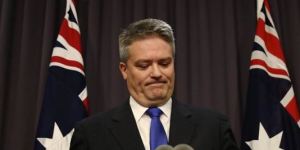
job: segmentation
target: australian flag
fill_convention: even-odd
[[[300,119],[298,106],[289,74],[278,35],[273,22],[270,11],[270,6],[267,0],[263,0],[261,7],[259,7],[256,33],[254,41],[250,68],[249,83],[247,99],[245,119],[243,125],[241,149],[246,150],[300,150]]]
[[[44,96],[35,141],[35,150],[40,150],[44,149],[51,150],[68,150],[73,132],[75,123],[87,116],[88,105],[86,81],[85,80],[84,65],[82,56],[83,50],[81,49],[80,32],[74,1],[70,0],[66,0],[66,12],[60,27],[60,30],[52,53],[51,60],[48,71],[48,76],[46,84]]]

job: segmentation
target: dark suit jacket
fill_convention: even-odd
[[[73,150],[144,150],[143,142],[142,141],[130,107],[128,102],[121,106],[108,112],[99,114],[86,119],[78,124],[73,135],[70,149]],[[229,124],[225,117],[221,115],[211,111],[191,108],[173,101],[172,108],[169,141],[169,145],[175,146],[178,144],[187,144],[192,146],[196,150],[238,150]]]

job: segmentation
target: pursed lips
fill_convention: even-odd
[[[152,82],[146,83],[146,86],[150,86],[148,85],[153,86],[157,86],[155,85],[159,86],[167,83],[167,81],[156,81]]]

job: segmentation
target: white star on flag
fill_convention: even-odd
[[[55,121],[54,126],[53,134],[52,138],[37,138],[40,143],[47,149],[45,150],[69,150],[71,140],[74,129],[73,129],[65,136],[63,136],[56,122]]]
[[[253,150],[284,150],[280,148],[280,144],[282,136],[283,131],[282,131],[276,135],[270,138],[261,123],[260,122],[259,129],[259,136],[258,140],[246,141],[246,144]]]

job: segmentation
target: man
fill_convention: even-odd
[[[129,101],[119,107],[108,112],[97,115],[83,121],[76,127],[72,139],[71,146],[71,150],[150,150],[154,150],[158,145],[167,144],[174,146],[178,144],[187,144],[191,146],[196,150],[233,150],[238,149],[228,122],[222,115],[209,111],[196,109],[180,104],[171,98],[174,89],[175,75],[174,66],[175,48],[173,32],[171,27],[166,23],[160,20],[154,19],[144,19],[131,24],[121,33],[119,37],[120,57],[121,61],[119,67],[123,77],[127,81],[127,85],[130,95]],[[156,116],[151,113],[155,112]]]

